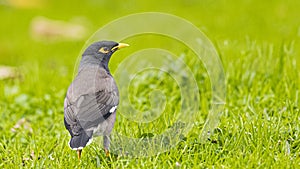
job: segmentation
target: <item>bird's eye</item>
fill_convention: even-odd
[[[106,47],[101,47],[98,51],[105,54],[109,53],[111,51]]]

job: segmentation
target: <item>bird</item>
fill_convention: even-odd
[[[71,136],[69,143],[70,148],[77,151],[78,158],[80,161],[82,149],[91,143],[94,136],[103,136],[103,144],[106,156],[109,156],[109,149],[110,141],[109,137],[114,125],[116,118],[116,112],[119,101],[119,93],[118,88],[114,79],[110,72],[108,65],[111,57],[116,51],[130,45],[123,43],[119,43],[112,41],[99,41],[93,43],[84,50],[79,66],[78,73],[68,88],[64,102],[64,124],[66,128]]]

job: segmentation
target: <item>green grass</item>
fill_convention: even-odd
[[[34,9],[18,9],[4,5],[0,6],[0,65],[16,66],[21,73],[21,78],[4,80],[0,81],[0,168],[148,168],[300,168],[300,110],[299,106],[300,88],[299,78],[300,74],[299,64],[300,60],[300,25],[297,18],[300,2],[277,0],[272,2],[246,1],[231,2],[206,0],[201,2],[193,1],[174,1],[171,6],[167,1],[146,3],[129,1],[125,3],[121,1],[108,2],[89,1],[79,6],[74,2],[47,2],[45,7]],[[208,141],[202,143],[200,135],[207,115],[205,107],[209,106],[208,100],[210,99],[209,79],[201,63],[191,60],[192,55],[182,48],[174,49],[178,55],[184,54],[187,63],[193,72],[199,86],[203,86],[200,90],[202,107],[191,131],[172,150],[149,157],[135,158],[127,156],[112,156],[106,159],[102,146],[95,143],[84,149],[82,159],[79,163],[75,152],[68,148],[69,135],[63,125],[63,100],[68,86],[72,80],[76,59],[86,39],[75,41],[66,40],[41,42],[33,40],[30,35],[30,21],[35,16],[44,16],[54,19],[69,21],[78,16],[84,17],[90,35],[109,21],[128,14],[148,11],[157,11],[170,13],[188,19],[208,35],[218,50],[226,73],[226,105],[220,118],[220,123]],[[158,120],[148,124],[136,124],[119,117],[115,129],[134,137],[140,137],[147,133],[157,135],[174,123],[173,113],[178,111],[178,89],[169,76],[152,72],[154,74],[138,75],[131,84],[130,99],[137,109],[149,109],[149,102],[144,96],[157,86],[168,96],[165,115]],[[147,38],[147,42],[142,38],[128,39],[128,43],[144,42],[144,47],[165,45],[168,41],[161,37]],[[110,62],[113,71],[126,53],[125,49],[114,56]],[[12,128],[23,118],[27,119],[22,127],[13,132]],[[158,74],[163,81],[157,79]],[[149,83],[155,86],[148,87]],[[167,81],[169,85],[163,84]]]

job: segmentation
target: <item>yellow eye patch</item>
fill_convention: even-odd
[[[106,47],[101,47],[98,51],[105,54],[109,53],[111,51]]]

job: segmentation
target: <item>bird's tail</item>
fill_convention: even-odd
[[[83,132],[78,135],[74,135],[71,139],[69,143],[69,145],[71,148],[71,149],[75,150],[79,150],[84,148],[85,146],[89,145],[92,141],[92,133],[89,133]]]

